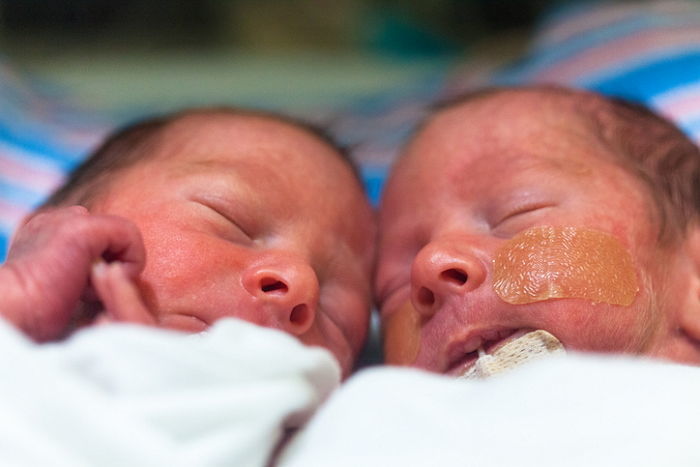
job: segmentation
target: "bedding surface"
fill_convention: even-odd
[[[287,429],[300,426],[338,384],[340,371],[333,357],[323,349],[306,347],[288,335],[237,320],[225,319],[216,323],[207,334],[191,335],[138,326],[114,325],[86,328],[63,343],[34,345],[0,319],[0,466],[222,466],[263,467]]]
[[[284,452],[279,467],[375,467],[419,467],[432,465],[443,467],[550,467],[620,467],[699,466],[700,460],[697,438],[700,428],[700,405],[697,400],[700,389],[700,368],[640,360],[567,354],[542,359],[485,380],[457,380],[409,369],[381,368],[364,370],[351,377],[329,400]]]

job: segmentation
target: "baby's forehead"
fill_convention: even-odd
[[[469,95],[445,103],[437,109],[427,121],[423,128],[448,125],[452,122],[463,122],[482,131],[490,129],[512,133],[512,129],[533,128],[552,126],[558,122],[563,122],[579,124],[593,111],[595,97],[561,90],[521,88],[515,89],[497,90]]]
[[[524,170],[558,168],[580,172],[582,166],[602,157],[608,160],[611,149],[600,137],[598,124],[587,114],[579,115],[582,98],[557,92],[527,91],[501,91],[454,102],[439,110],[431,117],[404,150],[398,162],[392,178],[408,180],[418,177],[430,177],[443,180],[462,177],[465,173],[472,177],[497,177],[500,167],[520,167]]]
[[[167,125],[158,137],[158,153],[164,158],[181,157],[197,161],[218,158],[248,158],[282,164],[271,168],[276,170],[291,169],[298,165],[314,166],[315,171],[346,171],[350,168],[342,153],[331,142],[324,139],[304,124],[287,117],[253,111],[224,110],[193,111],[176,118]]]
[[[245,111],[241,112],[208,110],[188,113],[170,122],[158,137],[156,149],[150,164],[186,177],[188,173],[218,172],[225,173],[236,172],[237,176],[249,178],[259,184],[269,184],[276,180],[283,185],[296,187],[296,191],[318,192],[332,190],[345,196],[360,200],[361,184],[350,163],[341,152],[312,129],[285,117]]]
[[[321,144],[313,134],[302,126],[291,122],[282,117],[251,111],[207,110],[189,112],[175,119],[166,126],[163,133],[165,139],[177,140],[181,143],[188,141],[197,144],[217,143],[238,146],[249,144],[256,145],[272,144],[276,142],[285,142],[291,140],[302,141],[308,144]]]
[[[501,90],[467,96],[447,103],[433,113],[416,133],[403,152],[432,157],[433,152],[445,150],[465,156],[489,151],[502,153],[526,151],[532,146],[545,147],[550,146],[559,150],[596,144],[599,139],[599,127],[593,116],[595,104],[592,97],[556,90],[525,89]]]

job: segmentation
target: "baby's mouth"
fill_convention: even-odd
[[[482,332],[459,343],[453,344],[448,352],[448,366],[445,373],[456,376],[460,376],[475,364],[481,353],[494,351],[497,347],[501,346],[511,339],[521,336],[532,330],[530,329],[514,329],[501,329]]]
[[[463,379],[484,378],[505,371],[546,355],[561,353],[565,353],[564,348],[560,341],[547,331],[528,329],[506,329],[504,330],[490,331],[471,338],[453,349],[450,353],[450,363],[446,373]]]

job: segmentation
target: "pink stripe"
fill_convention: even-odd
[[[0,176],[9,180],[14,183],[23,185],[35,191],[42,192],[46,192],[51,190],[58,186],[63,178],[63,174],[59,170],[52,171],[48,169],[36,167],[13,160],[7,157],[0,150]]]
[[[13,229],[17,227],[19,224],[30,211],[29,207],[23,208],[16,205],[12,205],[1,200],[0,201],[0,224],[4,224],[9,226]]]
[[[675,119],[679,119],[686,118],[690,115],[700,115],[700,95],[686,96],[682,99],[675,100],[662,100],[657,103],[657,107],[668,117]]]
[[[678,86],[654,97],[654,101],[660,104],[681,100],[697,95],[700,95],[700,82],[690,82],[686,84]]]
[[[546,28],[537,41],[537,47],[550,46],[557,42],[563,41],[592,29],[597,29],[607,27],[632,15],[647,14],[650,18],[662,15],[668,16],[672,15],[681,16],[685,14],[700,12],[698,4],[694,2],[673,2],[667,1],[645,6],[639,4],[617,5],[610,5],[596,8],[590,12],[580,14],[575,17],[555,23],[552,27]]]
[[[685,28],[676,28],[658,29],[630,37],[626,37],[609,43],[581,54],[573,60],[568,60],[539,72],[532,78],[536,81],[559,82],[571,82],[591,74],[591,70],[597,73],[612,65],[618,69],[623,61],[648,57],[653,52],[660,52],[673,46],[684,45],[700,45],[700,30],[696,27],[687,27]]]
[[[603,8],[598,8],[589,13],[580,14],[574,18],[565,20],[547,29],[541,34],[541,38],[537,40],[537,47],[550,46],[554,43],[562,41],[588,30],[592,29],[605,27],[617,22],[626,17],[640,11],[639,6],[631,8],[629,6],[617,5]]]
[[[80,148],[84,151],[92,149],[98,145],[105,137],[109,129],[105,126],[105,127],[96,128],[88,130],[76,130],[69,133],[65,138],[65,142],[73,147]]]

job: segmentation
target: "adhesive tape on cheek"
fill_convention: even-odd
[[[394,312],[387,317],[383,327],[383,339],[384,359],[386,363],[394,365],[409,365],[414,363],[420,349],[421,342],[420,337],[420,331],[421,327],[420,316],[413,306],[410,301],[407,301]]]
[[[628,306],[632,303],[639,289],[631,256],[618,240],[610,234],[595,230],[572,227],[538,226],[522,232],[507,242],[496,254],[494,261],[494,276],[493,289],[503,301],[513,304],[524,304],[556,298],[582,298],[597,303]]]

